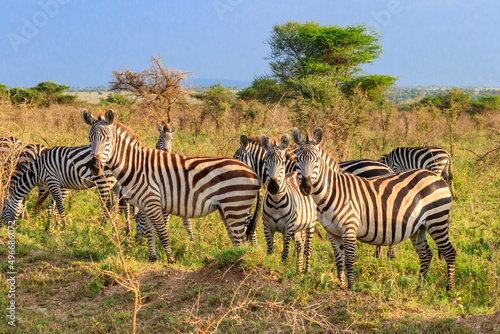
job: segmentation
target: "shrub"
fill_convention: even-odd
[[[15,87],[17,88],[12,88],[10,91],[10,98],[12,105],[31,104],[38,104],[42,98],[40,93],[37,91],[31,88],[25,89]]]
[[[104,101],[110,103],[122,105],[127,105],[132,103],[132,101],[124,96],[120,94],[111,94],[113,95],[109,95],[106,99],[101,99],[101,101]]]

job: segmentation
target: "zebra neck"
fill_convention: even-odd
[[[327,205],[327,201],[330,196],[329,194],[334,193],[336,189],[334,185],[338,184],[338,180],[341,176],[341,170],[339,165],[331,155],[327,151],[320,147],[320,165],[317,180],[313,187],[312,197],[320,210],[322,206]]]
[[[129,174],[133,170],[140,166],[137,162],[143,161],[144,153],[145,149],[140,144],[136,136],[132,135],[125,131],[120,131],[119,127],[115,133],[114,147],[110,153],[110,159],[106,162],[106,166],[110,169],[112,173],[118,181]]]

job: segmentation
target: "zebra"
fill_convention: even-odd
[[[174,261],[167,231],[163,219],[163,212],[182,217],[192,218],[205,216],[217,210],[219,211],[230,239],[234,246],[238,246],[248,238],[248,232],[255,228],[255,221],[245,230],[245,219],[249,213],[260,188],[260,182],[256,174],[245,164],[235,159],[219,157],[199,157],[174,154],[154,149],[142,148],[138,137],[129,128],[118,122],[114,122],[114,113],[111,109],[96,119],[84,108],[81,115],[85,123],[91,126],[89,137],[92,156],[92,171],[95,175],[100,173],[102,165],[106,165],[123,188],[125,199],[142,210],[147,217],[147,232],[150,263],[157,260],[153,228],[155,228],[170,263]]]
[[[2,214],[2,218],[4,222],[15,221],[20,213],[22,200],[36,185],[46,185],[54,199],[62,223],[62,227],[65,228],[65,215],[64,211],[63,200],[67,195],[70,189],[78,190],[91,188],[97,185],[101,201],[101,206],[104,211],[105,218],[108,218],[109,211],[111,207],[110,202],[110,189],[115,185],[116,180],[109,171],[106,171],[105,176],[93,176],[90,171],[89,164],[92,159],[91,150],[89,146],[81,146],[77,147],[55,147],[46,151],[43,155],[36,159],[31,159],[28,164],[21,164],[16,173],[11,179],[9,197],[6,198]],[[50,213],[45,230],[49,230],[50,226]],[[106,209],[102,204],[106,202]]]
[[[442,176],[449,186],[452,195],[454,198],[454,193],[452,169],[452,159],[451,154],[441,147],[435,146],[422,146],[420,147],[398,147],[389,153],[384,155],[379,161],[391,167],[396,172],[412,169],[424,169],[429,170],[437,174]]]
[[[265,163],[264,158],[267,151],[260,145],[260,137],[252,136],[240,135],[240,146],[233,156],[233,158],[240,160],[249,166],[258,176],[262,184],[266,184],[267,178]],[[286,173],[295,171],[295,161],[291,160],[294,158],[293,151],[291,154],[287,148],[286,155],[287,159],[286,160],[285,169]],[[247,220],[258,220],[258,215],[260,214],[262,203],[260,190],[253,219],[248,218]],[[254,230],[250,236],[251,244],[256,245],[257,243],[257,236]]]
[[[281,137],[280,146],[271,145],[269,140],[265,135],[261,135],[261,146],[267,151],[264,159],[266,167],[267,191],[264,201],[263,210],[263,222],[265,235],[267,243],[267,253],[272,255],[273,247],[273,235],[277,231],[283,234],[283,245],[282,260],[284,263],[287,259],[290,240],[293,237],[296,243],[296,250],[298,257],[298,262],[297,273],[302,273],[303,260],[304,254],[306,259],[305,270],[306,274],[309,270],[311,249],[312,249],[312,239],[316,225],[316,205],[310,196],[306,197],[301,194],[299,188],[299,184],[296,172],[292,172],[285,175],[286,154],[285,150],[288,146],[290,141],[290,136],[286,134]]]
[[[240,140],[240,146],[233,157],[244,162],[252,168],[257,174],[261,180],[262,184],[266,184],[267,178],[265,170],[265,163],[264,158],[266,151],[260,144],[259,138],[251,136],[241,135]],[[386,165],[375,160],[366,159],[343,162],[339,163],[343,171],[362,177],[374,177],[393,173],[392,169]],[[296,154],[298,147],[295,145],[290,145],[285,150],[286,161],[285,168],[286,174],[296,170]],[[395,247],[391,245],[388,252],[389,257],[393,260],[396,256],[395,251]],[[381,247],[377,246],[373,256],[379,258],[381,251]]]
[[[174,122],[170,125],[158,122],[157,125],[157,129],[159,133],[159,138],[156,145],[156,149],[164,151],[171,153],[173,144],[173,132],[175,132],[176,127]],[[140,211],[136,216],[136,240],[141,239],[146,230],[145,223],[146,225],[145,219]],[[193,233],[191,220],[187,218],[183,218],[183,223],[189,235],[191,242],[194,242],[194,238]],[[169,227],[170,219],[170,215],[165,214],[164,217],[165,223],[167,230]]]
[[[426,231],[430,234],[447,263],[447,289],[453,288],[454,284],[456,252],[448,237],[449,223],[449,212],[451,205],[451,193],[444,180],[432,172],[425,170],[411,170],[370,179],[362,178],[341,172],[339,165],[329,153],[320,146],[322,132],[320,128],[315,130],[312,137],[308,133],[305,141],[298,130],[294,128],[291,135],[299,147],[297,154],[297,169],[302,194],[306,196],[311,194],[318,207],[318,219],[326,230],[334,250],[337,269],[341,285],[345,287],[344,264],[347,278],[347,288],[352,290],[354,283],[353,267],[356,239],[375,245],[392,245],[401,242],[409,237],[417,250],[421,264],[420,275],[422,282],[426,278],[432,257],[432,253],[427,242]]]

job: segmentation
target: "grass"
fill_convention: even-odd
[[[133,236],[125,237],[124,222],[120,216],[122,246],[128,269],[139,277],[143,306],[138,315],[138,332],[211,332],[216,330],[226,333],[285,333],[300,332],[317,333],[343,331],[370,333],[500,333],[498,315],[500,304],[500,175],[497,168],[474,163],[475,156],[466,149],[478,150],[488,147],[488,139],[482,136],[483,130],[471,130],[458,137],[454,166],[455,187],[458,199],[454,201],[451,213],[451,239],[457,250],[456,289],[446,292],[446,264],[438,258],[435,243],[429,242],[435,255],[432,261],[427,282],[423,285],[418,281],[419,262],[410,240],[396,246],[397,258],[390,261],[385,254],[379,259],[372,258],[373,246],[357,243],[354,269],[356,278],[354,292],[345,292],[339,288],[331,244],[314,238],[310,273],[300,276],[296,274],[296,262],[293,249],[287,264],[281,264],[282,241],[278,235],[275,239],[275,252],[267,257],[262,225],[258,225],[257,231],[259,246],[232,248],[223,224],[217,214],[193,220],[195,241],[191,243],[180,218],[172,217],[170,235],[176,263],[168,265],[163,251],[157,245],[159,260],[157,264],[148,264],[147,242],[135,243]],[[16,238],[16,268],[18,272],[16,289],[17,321],[16,332],[35,333],[79,333],[130,332],[133,296],[110,278],[102,275],[102,269],[122,273],[115,245],[103,235],[103,229],[111,233],[111,224],[102,225],[99,221],[99,203],[95,191],[72,192],[66,203],[66,213],[69,221],[65,230],[53,226],[49,232],[45,232],[46,210],[41,216],[18,220]],[[189,133],[179,132],[173,151],[209,155],[222,141],[204,133],[197,138]],[[76,120],[62,124],[64,137],[50,140],[59,144],[86,143],[84,126]],[[151,147],[156,137],[155,128],[136,123],[144,144]],[[6,319],[8,285],[3,278],[0,284],[0,318]],[[238,144],[236,133],[227,135],[222,152],[231,156]],[[6,258],[7,229],[0,228],[0,257]],[[9,333],[13,330],[2,320],[0,324],[0,333]],[[46,134],[36,127],[24,137],[36,139],[36,131]],[[0,264],[2,278],[6,277],[7,266],[3,260]],[[30,210],[36,200],[32,193],[27,204]],[[69,130],[72,126],[77,129],[70,141]]]

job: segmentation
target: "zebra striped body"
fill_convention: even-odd
[[[10,186],[11,190],[3,210],[2,217],[4,221],[15,221],[20,213],[22,200],[35,186],[45,184],[53,197],[63,225],[65,227],[65,217],[63,204],[63,200],[69,189],[79,190],[92,188],[97,185],[101,200],[101,203],[106,203],[107,208],[104,213],[107,217],[110,207],[109,197],[110,189],[115,185],[116,179],[107,171],[105,177],[97,176],[93,176],[90,172],[88,166],[92,158],[91,151],[89,146],[82,146],[78,147],[55,147],[49,150],[37,159],[31,160],[29,164],[22,164],[11,180]],[[49,215],[46,229],[50,229],[50,217]]]
[[[299,146],[297,154],[297,170],[301,183],[300,188],[303,195],[311,195],[318,206],[318,218],[326,231],[333,247],[340,281],[344,285],[344,264],[347,276],[348,288],[352,289],[354,282],[353,264],[356,239],[375,245],[394,245],[410,237],[420,257],[421,267],[420,273],[422,280],[426,278],[432,255],[426,239],[426,230],[431,236],[446,259],[448,270],[448,288],[454,286],[455,258],[456,252],[448,238],[449,212],[451,205],[450,191],[443,180],[434,173],[424,170],[412,170],[380,177],[367,179],[340,172],[339,164],[319,145],[323,134],[320,129],[315,129],[312,140],[308,135],[306,141],[295,128],[292,133],[295,141]]]
[[[296,172],[285,174],[286,155],[284,151],[288,145],[290,140],[288,134],[282,137],[280,146],[270,145],[268,138],[263,135],[261,137],[261,145],[267,152],[264,159],[266,165],[267,185],[268,191],[265,196],[263,208],[263,220],[264,228],[267,244],[267,253],[271,254],[273,250],[273,241],[274,233],[277,231],[283,234],[283,243],[282,262],[287,261],[290,239],[293,237],[296,243],[296,252],[298,256],[298,265],[297,272],[302,273],[303,258],[305,254],[306,261],[305,272],[309,271],[311,248],[312,250],[312,238],[315,230],[316,222],[316,205],[310,195],[307,197],[301,194],[299,188],[299,184]]]
[[[375,160],[367,159],[361,159],[359,160],[355,160],[340,162],[339,163],[340,168],[344,171],[360,177],[368,178],[381,176],[390,174],[395,172],[389,167],[385,164]],[[388,254],[389,258],[393,259],[396,258],[395,248],[394,244],[389,246]],[[374,257],[379,258],[381,253],[381,246],[376,246],[376,249],[374,253]]]
[[[173,144],[173,133],[175,130],[175,122],[170,125],[170,126],[159,123],[157,125],[157,129],[159,132],[159,138],[156,145],[156,149],[171,153]],[[146,231],[146,221],[144,217],[140,211],[136,216],[136,239],[140,239]],[[191,220],[187,218],[183,218],[183,223],[190,237],[190,241],[194,242],[194,239]],[[170,221],[170,215],[164,214],[165,225],[168,230]]]
[[[260,189],[259,179],[249,167],[236,159],[215,157],[198,157],[172,154],[167,152],[141,147],[138,137],[129,129],[123,125],[114,121],[114,112],[110,110],[97,120],[84,109],[82,113],[83,120],[91,126],[89,137],[94,163],[93,172],[98,173],[101,164],[105,164],[116,178],[122,187],[125,199],[142,210],[152,224],[147,224],[148,231],[149,259],[154,262],[157,258],[152,229],[153,225],[167,254],[169,262],[173,261],[168,235],[163,219],[163,212],[181,217],[192,218],[205,216],[215,211],[219,211],[229,236],[234,246],[240,245],[245,239],[245,220]]]
[[[389,167],[385,164],[375,160],[367,159],[361,159],[359,160],[355,160],[340,162],[339,163],[340,168],[345,172],[361,177],[367,178],[380,176],[390,174],[395,172]]]
[[[436,146],[424,146],[422,147],[400,147],[396,148],[391,152],[383,156],[379,161],[391,167],[396,172],[412,169],[424,169],[429,170],[443,177],[447,183],[453,196],[453,185],[452,164],[452,160],[451,156],[444,148]]]

